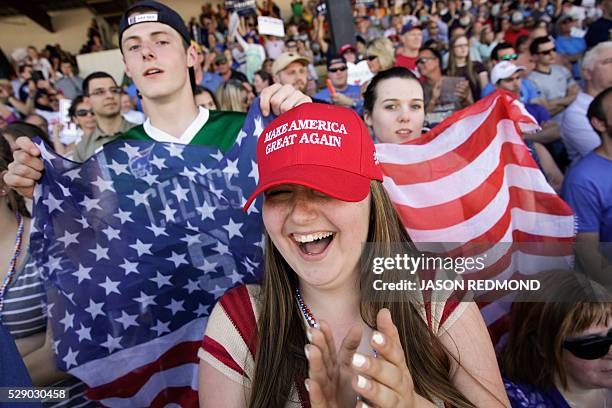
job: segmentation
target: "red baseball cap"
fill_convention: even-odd
[[[259,194],[272,187],[283,184],[298,184],[321,192],[342,201],[357,202],[366,198],[369,193],[371,180],[383,180],[383,175],[375,155],[375,147],[367,128],[361,119],[353,110],[333,105],[307,103],[294,108],[272,121],[259,137],[257,148],[257,157],[259,173],[258,187],[245,204],[244,208],[245,212]]]

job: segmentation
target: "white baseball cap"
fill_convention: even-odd
[[[518,71],[523,71],[527,69],[522,66],[518,66],[513,63],[509,61],[501,61],[494,66],[491,72],[491,81],[494,86],[499,80],[508,78]]]

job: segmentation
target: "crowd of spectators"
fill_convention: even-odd
[[[207,109],[246,112],[261,90],[274,83],[290,85],[319,102],[351,108],[372,127],[364,102],[364,93],[373,76],[394,67],[406,67],[420,80],[424,90],[425,126],[431,129],[456,112],[500,89],[515,95],[540,125],[541,131],[523,136],[535,160],[553,188],[567,201],[577,215],[577,240],[589,242],[612,241],[612,184],[608,176],[612,162],[612,0],[585,1],[553,0],[516,1],[452,0],[377,1],[353,6],[355,38],[345,44],[332,44],[331,25],[349,22],[332,22],[317,0],[293,0],[290,15],[283,15],[272,0],[257,8],[256,14],[240,17],[236,29],[231,29],[231,14],[221,5],[203,5],[201,15],[190,18],[188,25],[197,57],[193,72],[196,104]],[[127,77],[120,84],[109,74],[97,72],[81,78],[75,57],[57,44],[38,49],[32,45],[12,52],[1,72],[7,77],[0,79],[0,129],[12,126],[14,133],[23,122],[39,129],[41,135],[26,126],[24,133],[46,137],[58,152],[83,162],[104,144],[148,118],[137,88]],[[285,37],[259,35],[256,15],[284,18]],[[94,19],[80,53],[101,51],[105,47]],[[521,381],[531,379],[510,363],[512,356],[504,356],[509,372]],[[75,137],[67,138],[65,116],[78,130]],[[567,330],[567,335],[585,332],[593,322]],[[66,113],[61,112],[61,100],[72,101]],[[14,139],[3,132],[11,149],[16,150]],[[575,312],[559,315],[559,324]],[[381,135],[371,134],[378,143]]]

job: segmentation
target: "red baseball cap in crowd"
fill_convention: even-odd
[[[333,105],[307,103],[294,108],[277,118],[269,124],[259,137],[257,148],[257,157],[259,173],[259,185],[244,206],[245,212],[259,194],[272,187],[283,184],[298,184],[321,192],[331,197],[344,201],[357,202],[366,198],[370,190],[370,180],[382,180],[382,172],[375,155],[375,148],[367,127],[353,110]]]
[[[340,55],[342,55],[350,51],[352,52],[356,52],[357,51],[355,47],[351,44],[344,44],[344,45],[340,47],[339,52]]]

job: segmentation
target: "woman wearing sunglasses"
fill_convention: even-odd
[[[87,138],[95,129],[97,125],[96,118],[92,110],[88,97],[82,96],[77,96],[72,102],[69,112],[69,116],[74,123],[81,129],[83,133],[82,137]]]
[[[568,408],[572,407],[589,408],[612,407],[612,299],[606,290],[589,281],[582,274],[555,271],[539,275],[545,298],[539,299],[532,295],[513,304],[509,338],[501,356],[502,369],[506,378],[505,386],[513,407]]]

